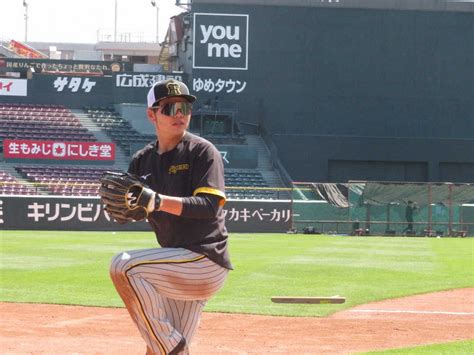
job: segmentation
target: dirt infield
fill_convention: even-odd
[[[474,338],[474,288],[469,288],[415,296],[364,305],[338,313],[326,318],[295,318],[213,313],[204,313],[197,335],[191,347],[191,354],[266,354],[270,353],[291,354],[348,354],[357,352],[446,342]],[[145,346],[124,309],[112,309],[88,307],[28,304],[0,303],[0,348],[3,354],[29,353],[34,354],[145,354]]]

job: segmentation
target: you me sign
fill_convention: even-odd
[[[194,31],[193,68],[200,69],[215,69],[248,70],[248,43],[249,15],[241,14],[194,13]]]

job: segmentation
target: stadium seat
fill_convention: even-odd
[[[142,134],[134,129],[128,121],[124,119],[110,107],[103,107],[84,107],[84,110],[97,125],[104,130],[106,134],[110,137],[112,141],[122,148],[127,155],[130,155],[130,143],[142,143],[144,144],[156,138],[154,134],[147,135]]]
[[[100,178],[105,170],[115,170],[108,167],[89,167],[61,166],[33,165],[29,166],[25,165],[19,165],[14,168],[18,172],[28,181],[35,183],[49,194],[55,195],[78,196],[98,196],[98,182]]]
[[[4,171],[0,171],[0,195],[32,195],[37,193],[35,188],[30,186],[25,185],[20,181],[8,173]]]
[[[68,140],[75,139],[81,141],[96,141],[95,136],[81,125],[80,121],[67,109],[63,107],[55,107],[56,112],[44,111],[44,107],[40,105],[16,105],[0,104],[0,116],[9,129],[8,131],[0,131],[0,141],[6,138],[13,139],[49,139]]]
[[[266,190],[269,186],[259,171],[249,170],[239,170],[226,171],[225,173],[226,195],[230,198],[239,199],[274,199],[278,197],[273,192]],[[242,190],[238,188],[242,186]]]

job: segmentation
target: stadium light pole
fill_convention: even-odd
[[[114,42],[117,42],[117,12],[118,12],[117,10],[118,8],[117,4],[117,0],[115,0],[115,8],[114,25]]]
[[[25,42],[27,42],[28,36],[28,4],[26,0],[23,0],[23,5],[25,9],[24,20],[25,18]]]
[[[159,43],[159,8],[157,2],[153,0],[151,0],[151,5],[156,8],[156,42]]]

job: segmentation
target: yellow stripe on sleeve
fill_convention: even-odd
[[[219,205],[222,206],[226,203],[226,198],[225,193],[224,193],[221,191],[220,190],[209,187],[200,187],[193,192],[193,196],[195,196],[200,193],[205,193],[215,195],[221,198]]]

